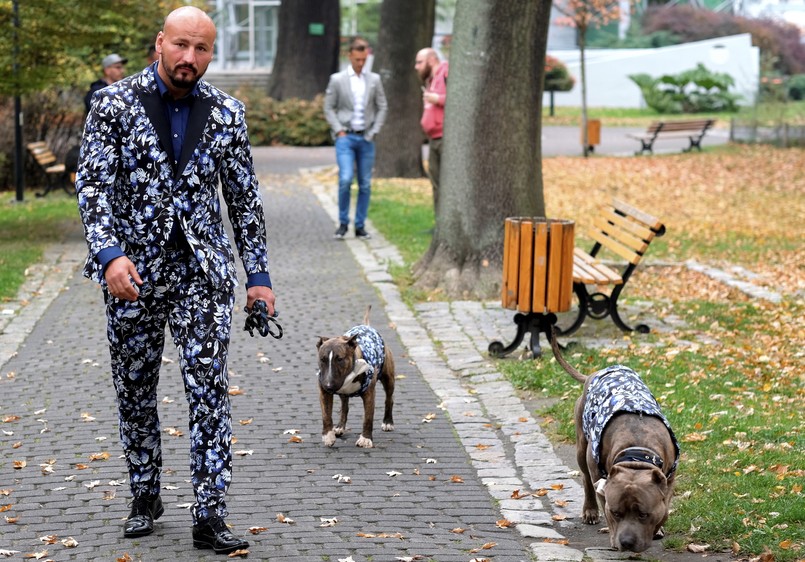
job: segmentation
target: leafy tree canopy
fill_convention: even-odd
[[[180,0],[160,0],[149,2],[137,0],[83,0],[79,2],[66,2],[62,0],[19,0],[19,28],[13,25],[13,0],[0,0],[0,20],[10,23],[0,28],[0,95],[20,95],[54,88],[75,86],[83,88],[100,74],[100,60],[109,53],[115,52],[129,59],[129,73],[145,65],[145,57],[148,46],[152,45],[166,15],[172,10],[187,3]],[[19,70],[16,79],[13,70],[15,45],[18,46],[17,62]],[[202,7],[205,3],[200,0],[191,3]]]

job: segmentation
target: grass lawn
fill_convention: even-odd
[[[14,193],[6,192],[0,200],[0,256],[0,300],[14,297],[25,278],[25,269],[40,260],[47,245],[63,241],[66,232],[76,230],[80,221],[75,199],[62,192],[54,192],[43,198],[36,198],[32,189],[24,193],[24,201],[19,203],[14,200]]]
[[[582,372],[592,372],[617,361],[640,372],[662,405],[682,445],[682,458],[665,548],[682,550],[690,544],[707,545],[707,551],[730,551],[738,557],[755,557],[769,551],[776,561],[791,562],[805,559],[805,323],[805,247],[802,242],[805,206],[805,150],[740,145],[702,153],[634,158],[544,159],[543,166],[547,215],[575,220],[581,233],[593,208],[615,195],[664,219],[668,233],[653,242],[646,259],[631,280],[621,300],[651,300],[662,315],[679,315],[686,326],[671,334],[623,335],[631,345],[625,350],[570,348],[564,356]],[[428,247],[433,218],[428,180],[377,180],[373,189],[372,224],[399,248],[409,267],[392,272],[411,301],[435,296],[410,290],[410,267]],[[525,361],[503,359],[497,365],[520,390],[553,399],[553,405],[540,413],[553,440],[573,441],[572,408],[580,388],[553,360]],[[739,265],[757,275],[752,282],[785,295],[780,304],[754,299],[681,265],[690,258],[725,270]],[[653,261],[666,263],[661,267],[645,267]]]
[[[716,127],[727,128],[732,118],[744,120],[757,120],[762,123],[773,125],[782,122],[799,125],[805,124],[805,102],[791,102],[782,103],[767,103],[754,107],[742,107],[738,113],[659,114],[650,109],[612,108],[588,107],[588,119],[601,119],[603,126],[613,127],[617,126],[644,127],[653,121],[662,120],[675,120],[713,118],[717,120]],[[543,125],[568,125],[579,126],[581,122],[581,111],[579,107],[555,107],[554,116],[550,115],[549,107],[547,103],[543,108]]]

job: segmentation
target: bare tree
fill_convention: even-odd
[[[551,0],[463,0],[457,4],[447,97],[441,193],[436,211],[436,227],[430,248],[415,269],[416,285],[425,289],[441,288],[448,296],[486,298],[497,295],[501,281],[504,220],[510,216],[544,216],[540,137],[543,81]]]
[[[381,20],[375,59],[373,63],[373,70],[381,75],[390,110],[383,129],[376,139],[377,154],[375,163],[376,177],[418,177],[422,176],[421,159],[421,147],[424,136],[419,125],[422,109],[421,85],[414,69],[414,61],[417,51],[431,44],[435,20],[435,0],[384,0],[381,9]]]
[[[339,0],[286,0],[280,5],[278,23],[277,52],[268,87],[268,95],[275,99],[297,98],[310,100],[325,90],[330,75],[338,70],[338,62],[340,43],[340,11]]]

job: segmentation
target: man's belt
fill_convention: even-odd
[[[365,132],[365,130],[361,130],[345,129],[346,133],[350,134],[363,135]]]

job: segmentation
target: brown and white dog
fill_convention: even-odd
[[[385,409],[382,426],[382,431],[390,431],[394,429],[392,410],[395,379],[394,361],[391,351],[386,347],[380,334],[368,324],[369,307],[366,312],[363,325],[354,326],[343,335],[330,338],[320,337],[317,344],[318,354],[318,376],[323,426],[322,435],[323,443],[330,448],[346,429],[349,397],[360,396],[363,402],[364,414],[362,431],[356,443],[358,447],[373,448],[372,437],[375,405],[376,383],[380,380],[385,392]],[[335,393],[341,397],[340,422],[334,428],[332,414]]]
[[[647,386],[633,370],[616,364],[587,377],[570,368],[566,368],[573,378],[584,384],[584,389],[575,406],[577,461],[583,476],[584,500],[582,519],[586,524],[597,524],[599,520],[597,496],[601,498],[610,536],[611,547],[621,551],[643,552],[651,546],[652,540],[663,536],[662,526],[668,517],[679,453],[678,443],[668,422]]]

